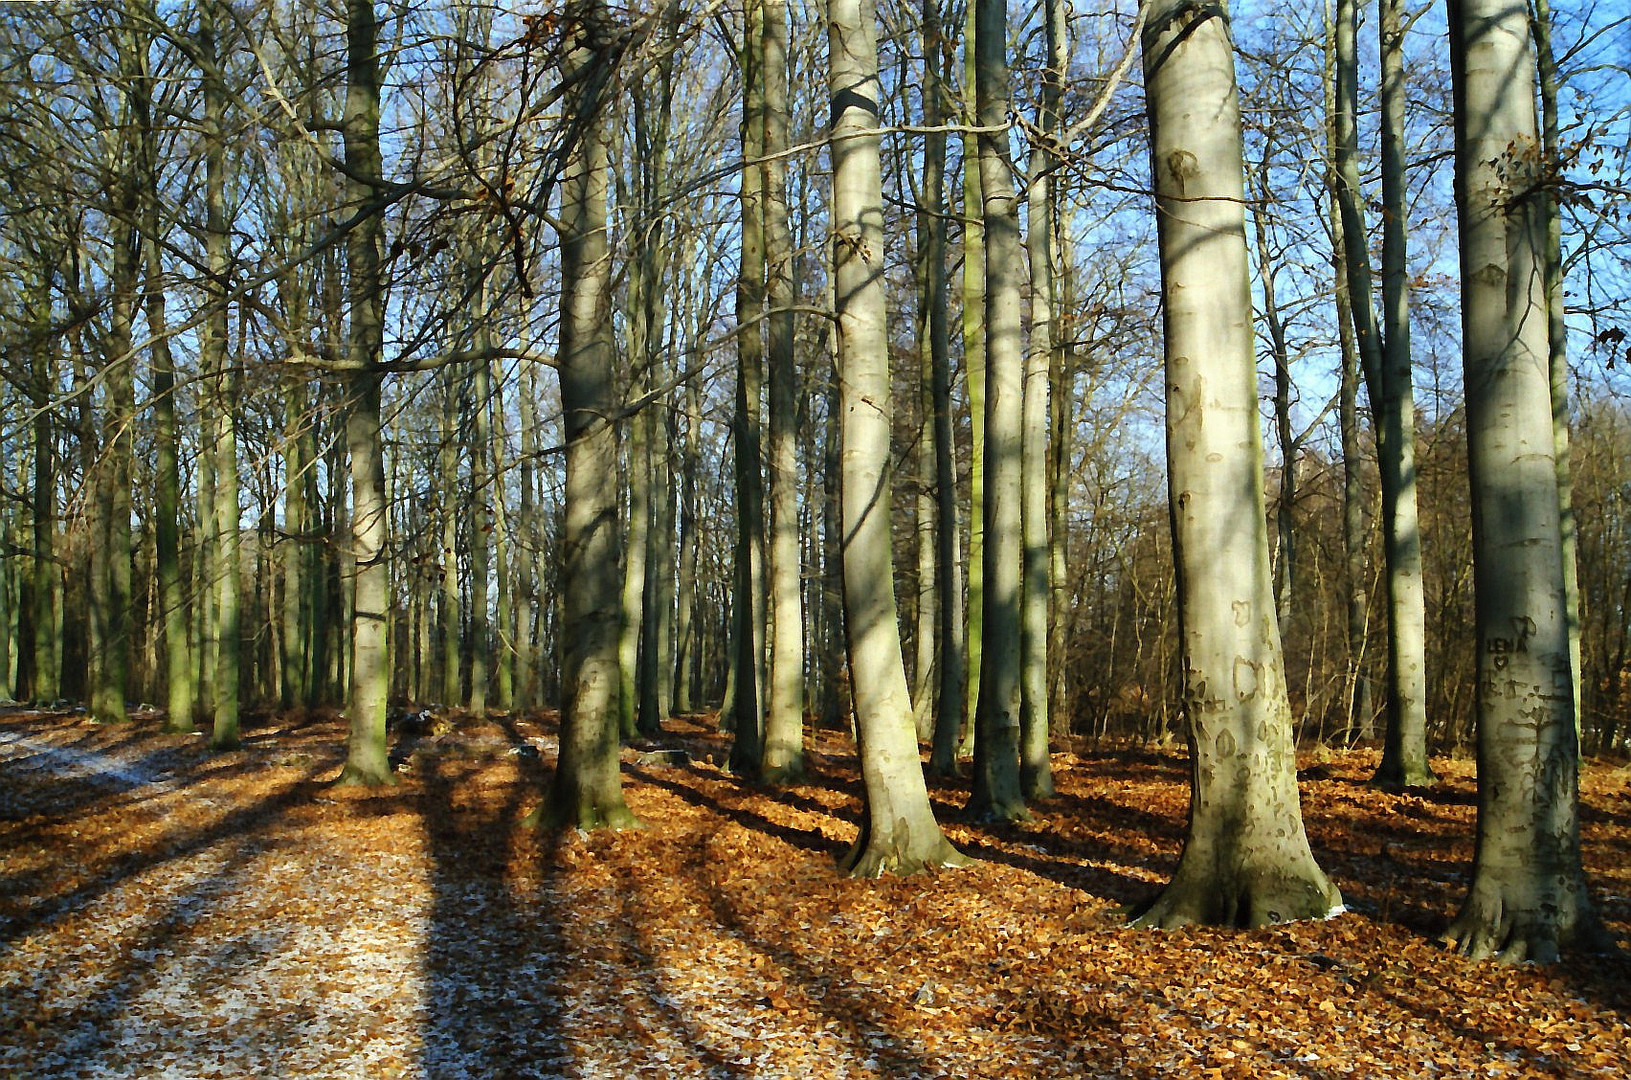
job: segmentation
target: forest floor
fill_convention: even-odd
[[[855,833],[860,787],[847,737],[817,734],[809,783],[780,793],[744,786],[721,769],[727,747],[701,719],[677,721],[659,746],[685,751],[685,760],[624,752],[626,797],[647,827],[617,834],[540,834],[519,825],[538,800],[555,755],[551,720],[465,718],[394,738],[402,782],[379,792],[335,788],[345,734],[333,717],[267,717],[248,727],[242,750],[212,755],[202,737],[162,736],[152,715],[112,728],[72,715],[0,710],[0,1077],[484,1077],[1627,1076],[1631,1068],[1631,958],[1575,957],[1547,969],[1470,963],[1433,944],[1467,888],[1474,810],[1471,762],[1435,760],[1442,787],[1400,797],[1366,789],[1376,755],[1360,749],[1306,764],[1302,801],[1313,848],[1352,910],[1336,918],[1251,931],[1125,929],[1118,910],[1152,894],[1174,867],[1184,828],[1188,777],[1182,751],[1080,745],[1053,757],[1059,792],[1024,826],[978,826],[959,820],[963,785],[936,786],[937,811],[973,867],[906,879],[855,881],[836,876],[833,859]],[[1583,776],[1585,855],[1596,901],[1622,942],[1631,934],[1631,770],[1593,762]]]

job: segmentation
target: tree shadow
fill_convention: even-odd
[[[835,973],[824,970],[797,946],[796,934],[774,940],[755,931],[732,897],[731,890],[714,879],[700,844],[684,864],[673,869],[705,903],[719,930],[764,959],[753,966],[785,986],[766,983],[762,1006],[773,1009],[784,987],[788,995],[823,1019],[816,1031],[845,1040],[861,1060],[873,1060],[890,1075],[924,1075],[930,1064],[907,1034],[893,1028],[886,1015],[886,1002],[834,992]],[[744,807],[728,804],[675,777],[636,767],[629,774],[694,806],[815,856],[829,869],[848,846],[816,830],[784,825]],[[654,943],[638,936],[630,944],[630,955],[637,958],[654,991],[660,989],[662,973],[654,958]],[[831,816],[828,807],[783,789],[763,796]],[[685,1026],[695,1040],[709,1037],[692,1022],[670,1008],[674,1021]],[[742,1071],[738,1063],[724,1059],[730,1075],[754,1075],[753,1070]],[[711,779],[697,769],[673,770],[698,781]],[[637,936],[641,920],[629,919]]]
[[[696,807],[729,819],[744,827],[779,840],[795,848],[829,856],[836,860],[846,849],[844,842],[831,840],[818,830],[799,828],[779,823],[743,807],[728,805],[688,784],[666,777],[653,770],[636,766],[625,768],[627,773],[643,782],[666,791]],[[783,791],[774,796],[790,805],[804,804],[802,808],[816,812],[831,813],[814,800],[802,799]],[[680,766],[675,770],[700,779],[704,778],[699,770],[688,766]]]
[[[579,1056],[563,1032],[563,990],[569,974],[560,915],[550,901],[547,877],[530,888],[511,879],[510,865],[526,795],[539,786],[537,762],[517,759],[523,782],[512,784],[495,805],[464,786],[480,762],[416,755],[418,802],[430,865],[431,914],[424,942],[421,1068],[424,1076],[515,1077],[574,1075]]]
[[[131,877],[195,855],[220,842],[249,834],[253,829],[274,823],[296,806],[308,802],[316,785],[315,776],[327,765],[315,765],[277,795],[228,811],[206,830],[190,831],[184,827],[139,851],[121,851],[111,856],[103,866],[90,868],[87,880],[76,888],[51,896],[37,896],[19,906],[16,913],[0,921],[0,944],[10,944],[84,908]],[[0,878],[0,896],[27,893],[27,882],[9,875]],[[188,784],[195,785],[200,781],[196,776]]]

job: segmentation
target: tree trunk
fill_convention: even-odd
[[[853,725],[853,705],[849,690],[847,661],[845,657],[847,634],[844,628],[843,529],[841,508],[842,432],[837,333],[830,334],[831,355],[822,359],[831,361],[825,390],[826,404],[821,473],[823,479],[822,518],[823,565],[822,588],[823,624],[827,631],[822,647],[821,665],[824,694],[821,722],[830,731]],[[828,276],[829,304],[836,310],[836,287]]]
[[[883,266],[885,256],[878,124],[880,87],[877,72],[875,0],[830,0],[828,11],[833,186],[832,217],[841,425],[844,604],[865,800],[859,836],[839,865],[850,875],[868,877],[964,863],[934,819],[919,761],[897,623],[889,523],[891,406]]]
[[[491,606],[491,540],[495,525],[493,502],[496,497],[494,472],[491,466],[494,452],[491,416],[493,390],[490,360],[484,357],[475,361],[469,373],[471,392],[467,402],[469,413],[466,428],[470,434],[469,453],[472,493],[467,508],[470,531],[470,689],[466,705],[478,718],[486,714],[493,661]],[[487,325],[486,283],[475,286],[477,294],[475,345],[478,354],[490,347],[491,339]]]
[[[1567,338],[1561,212],[1554,188],[1543,187],[1546,220],[1545,277],[1547,299],[1549,376],[1560,513],[1563,570],[1577,740],[1583,729],[1582,690],[1581,609],[1578,561],[1578,523],[1573,504],[1568,387]],[[1560,160],[1557,102],[1557,70],[1551,42],[1551,18],[1549,0],[1533,0],[1533,19],[1541,111],[1541,147],[1548,166],[1556,167]],[[1383,0],[1384,4],[1397,4],[1401,0]]]
[[[444,398],[441,417],[438,484],[440,495],[441,538],[440,573],[440,619],[442,630],[443,702],[450,706],[462,702],[462,656],[463,620],[460,603],[458,521],[460,517],[458,447],[459,379],[454,369],[449,368],[444,383]]]
[[[139,75],[133,85],[132,104],[141,160],[137,173],[144,187],[141,196],[144,291],[151,357],[154,440],[154,563],[157,604],[163,632],[164,654],[165,732],[184,733],[194,730],[193,706],[194,681],[180,553],[180,488],[175,399],[175,369],[169,342],[160,240],[160,181],[156,132],[152,125],[152,90],[154,82],[146,54],[145,40],[138,37],[135,62]]]
[[[742,234],[740,272],[736,292],[737,348],[738,363],[734,423],[737,534],[736,585],[737,634],[732,647],[736,671],[730,767],[736,774],[756,779],[762,765],[764,732],[761,670],[764,659],[764,546],[761,442],[764,363],[762,316],[765,268],[762,169],[750,166],[741,173]],[[760,70],[760,45],[764,15],[761,0],[747,0],[742,55],[744,93],[742,140],[744,160],[753,161],[762,155],[764,128],[764,93]]]
[[[933,739],[935,714],[938,597],[936,564],[937,536],[935,485],[936,471],[933,392],[934,362],[933,323],[944,322],[944,259],[943,218],[929,207],[939,207],[944,167],[944,133],[926,134],[916,222],[916,256],[913,269],[917,306],[915,323],[917,360],[918,419],[915,442],[916,490],[913,528],[916,577],[912,697],[915,729],[920,743]],[[924,36],[931,65],[938,46],[931,35],[930,12],[925,12]],[[925,100],[936,90],[925,82]],[[925,109],[925,127],[932,124]],[[928,0],[931,10],[937,0]]]
[[[803,775],[804,651],[798,499],[797,432],[799,412],[795,349],[793,247],[789,230],[785,159],[768,160],[762,169],[762,186],[769,391],[768,446],[770,527],[768,593],[770,652],[766,690],[764,741],[760,777],[770,784],[789,784]],[[764,90],[762,152],[766,157],[783,152],[788,144],[788,14],[786,0],[762,0],[761,77]]]
[[[1472,888],[1444,940],[1468,956],[1551,962],[1567,947],[1598,948],[1609,940],[1588,898],[1579,849],[1578,763],[1551,409],[1545,274],[1546,217],[1539,177],[1533,55],[1525,10],[1496,0],[1452,0],[1449,10],[1456,107],[1456,190],[1460,233],[1465,384],[1473,524],[1477,665],[1478,814]]]
[[[1377,440],[1388,601],[1388,713],[1383,760],[1372,783],[1391,790],[1434,783],[1426,751],[1425,614],[1416,501],[1405,238],[1407,208],[1404,194],[1403,123],[1404,86],[1400,55],[1399,8],[1383,2],[1383,176],[1384,180],[1383,327],[1378,329],[1372,301],[1371,279],[1357,157],[1357,0],[1338,0],[1335,26],[1336,68],[1336,195],[1341,218],[1349,296],[1357,344],[1367,382]]]
[[[618,717],[621,737],[633,740],[639,733],[636,714],[638,702],[637,676],[640,662],[650,515],[650,438],[649,409],[644,409],[629,421],[621,474],[626,477],[628,518],[625,537],[618,653],[619,665]],[[639,400],[650,388],[648,344],[642,319],[637,316],[630,321],[632,375],[626,399]],[[640,276],[641,261],[637,255],[630,273],[635,306],[639,306],[643,283]]]
[[[498,709],[507,713],[513,709],[515,698],[516,651],[517,629],[515,621],[515,603],[518,591],[510,573],[511,524],[509,519],[505,479],[507,472],[504,459],[507,443],[504,430],[503,379],[500,370],[500,378],[494,382],[491,405],[493,435],[487,450],[493,479],[489,487],[493,510],[492,548],[497,589],[495,600],[496,630],[494,636],[494,703]]]
[[[140,216],[137,183],[140,150],[137,135],[128,129],[109,136],[115,140],[118,176],[111,191],[115,206],[107,221],[112,231],[108,286],[109,317],[102,376],[105,388],[101,450],[95,473],[91,567],[92,611],[99,634],[90,671],[89,712],[99,722],[126,722],[132,645],[131,518],[134,403],[134,359],[131,354],[141,256],[139,234]],[[118,28],[119,74],[128,87],[139,77],[143,65],[128,27]]]
[[[1256,175],[1252,203],[1252,220],[1270,349],[1274,367],[1274,415],[1277,440],[1281,455],[1280,489],[1275,508],[1278,559],[1274,576],[1276,615],[1283,629],[1293,619],[1293,597],[1297,595],[1294,507],[1297,497],[1297,470],[1299,447],[1291,416],[1292,392],[1289,346],[1276,292],[1277,263],[1272,250],[1268,216],[1272,197],[1269,178],[1273,160],[1275,141],[1271,133],[1265,133],[1264,156]]]
[[[1177,585],[1184,700],[1191,765],[1191,806],[1188,836],[1173,881],[1136,918],[1139,925],[1171,927],[1195,922],[1250,926],[1329,914],[1340,906],[1340,895],[1314,862],[1300,816],[1291,720],[1269,566],[1245,228],[1241,128],[1227,16],[1219,5],[1188,0],[1155,0],[1142,35],[1164,296],[1169,494]]]
[[[541,444],[536,413],[536,380],[533,366],[524,363],[521,369],[518,407],[521,445],[520,490],[517,532],[519,536],[517,581],[518,630],[515,644],[518,671],[517,705],[522,711],[536,708],[541,702],[539,679],[539,578],[538,555],[542,532],[538,521],[536,463]]]
[[[214,591],[211,747],[221,751],[239,746],[240,682],[240,515],[237,455],[237,414],[234,390],[237,382],[228,362],[229,224],[226,204],[225,89],[220,74],[216,35],[219,10],[213,1],[201,7],[200,47],[204,60],[202,75],[205,118],[205,213],[208,310],[200,337],[200,366],[206,380],[212,468],[211,575],[207,580]]]
[[[386,724],[389,687],[387,512],[381,424],[381,375],[377,368],[383,341],[383,287],[380,245],[382,225],[378,212],[368,214],[347,236],[349,323],[350,403],[345,425],[351,480],[350,551],[354,561],[348,756],[339,782],[374,786],[393,782],[388,756]],[[376,14],[371,0],[348,0],[346,113],[343,127],[347,171],[346,194],[350,206],[360,209],[374,199],[381,172],[379,141],[380,101]]]
[[[1049,377],[1053,385],[1048,487],[1049,492],[1050,584],[1053,593],[1049,629],[1050,692],[1053,696],[1049,723],[1065,734],[1076,730],[1070,707],[1068,672],[1072,669],[1068,652],[1070,616],[1069,551],[1071,477],[1076,409],[1073,391],[1076,369],[1074,264],[1068,229],[1057,213],[1053,221],[1056,250],[1060,257],[1060,273],[1055,291],[1056,299],[1054,325],[1061,340],[1053,351]]]
[[[1045,799],[1054,793],[1050,756],[1049,632],[1052,595],[1049,532],[1048,438],[1050,431],[1050,374],[1056,349],[1055,212],[1052,148],[1044,142],[1032,150],[1027,244],[1031,269],[1031,335],[1024,368],[1021,511],[1023,526],[1021,776],[1022,791],[1026,799]],[[1068,63],[1064,0],[1048,0],[1043,9],[1048,53],[1039,108],[1039,125],[1050,135],[1058,133],[1065,67]]]
[[[1018,212],[1005,124],[1009,105],[1005,0],[980,0],[974,5],[977,121],[983,130],[978,136],[985,261],[985,392],[981,650],[972,790],[966,810],[978,820],[1022,820],[1028,817],[1020,784],[1021,687],[1021,573],[1025,547],[1021,515],[1023,402],[1025,358],[1021,316],[1022,272]]]
[[[31,299],[30,321],[35,332],[32,354],[31,386],[33,461],[32,483],[31,636],[30,700],[45,706],[60,696],[60,638],[56,630],[60,609],[55,599],[61,578],[55,550],[55,512],[56,508],[55,441],[52,418],[57,376],[56,348],[51,332],[51,273],[48,261],[40,267],[39,291]]]
[[[984,530],[986,351],[987,333],[984,326],[985,268],[984,206],[978,135],[963,133],[963,225],[962,338],[970,428],[969,465],[969,547],[966,566],[966,716],[975,716],[982,673]],[[969,124],[977,123],[976,79],[976,3],[967,3],[964,28],[964,115]],[[977,724],[967,723],[963,732],[959,756],[972,754]]]
[[[932,439],[935,602],[937,646],[935,653],[937,684],[932,694],[932,738],[929,771],[937,777],[955,773],[957,751],[966,713],[964,650],[964,589],[956,476],[946,270],[947,238],[945,187],[946,135],[931,131],[925,138],[923,191],[926,237],[922,327],[927,346],[929,386],[927,434]],[[945,68],[951,63],[955,49],[941,20],[941,0],[924,0],[924,125],[931,129],[944,125],[947,112]]]
[[[1358,412],[1358,392],[1362,374],[1348,287],[1346,252],[1334,179],[1329,185],[1328,213],[1333,241],[1332,264],[1340,369],[1338,420],[1343,463],[1343,535],[1346,596],[1346,661],[1344,696],[1349,738],[1374,739],[1374,707],[1367,663],[1369,631],[1368,588],[1365,547],[1363,465]],[[1326,165],[1330,176],[1336,177],[1336,66],[1334,26],[1327,25],[1326,62],[1321,72],[1326,110]]]
[[[700,467],[701,417],[701,392],[696,379],[691,379],[684,386],[685,436],[680,460],[679,559],[678,571],[675,672],[675,711],[682,714],[692,713],[697,707],[697,684],[701,638],[695,619],[697,593],[698,529],[698,472]]]
[[[581,79],[574,104],[585,125],[561,182],[562,305],[558,362],[567,449],[561,580],[572,584],[563,591],[562,713],[559,761],[545,802],[528,823],[583,829],[632,827],[638,823],[623,799],[619,772],[618,659],[619,606],[616,437],[608,416],[615,407],[610,332],[611,275],[607,233],[607,198],[610,181],[608,111],[603,82],[594,75],[614,60],[603,45],[608,16],[600,0],[585,0],[576,7],[578,37],[566,59],[566,75]]]
[[[309,389],[301,380],[291,377],[284,394],[284,473],[282,638],[283,644],[283,707],[312,707],[312,643],[309,631],[310,591],[315,587],[309,533],[312,527],[309,499],[313,458]]]

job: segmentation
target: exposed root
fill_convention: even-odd
[[[908,824],[903,820],[885,835],[865,823],[854,844],[838,861],[838,871],[849,877],[875,879],[887,874],[906,876],[942,868],[957,868],[971,865],[973,860],[959,852],[936,828],[935,840],[925,845],[912,845]],[[916,850],[920,846],[927,850]]]
[[[352,763],[348,763],[333,783],[337,787],[389,787],[399,784],[399,778],[387,769],[383,772],[366,769]]]
[[[580,832],[589,832],[601,829],[620,831],[641,829],[645,825],[623,804],[607,807],[586,803],[570,807],[557,807],[546,801],[522,818],[520,827],[530,829],[552,830],[574,829]]]
[[[1195,875],[1175,878],[1164,890],[1147,903],[1130,911],[1130,927],[1170,930],[1197,924],[1247,929],[1292,921],[1330,918],[1345,910],[1336,887],[1328,882],[1280,877],[1265,880],[1228,882],[1197,880]]]
[[[1566,919],[1563,913],[1552,907],[1547,915],[1521,912],[1504,903],[1497,890],[1475,887],[1452,924],[1437,938],[1440,944],[1475,962],[1490,959],[1502,964],[1556,964],[1565,948],[1593,954],[1618,953],[1619,945],[1591,909],[1572,911]]]

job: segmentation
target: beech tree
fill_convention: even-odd
[[[1150,5],[1142,41],[1163,292],[1169,498],[1176,572],[1183,704],[1191,765],[1189,833],[1173,880],[1134,919],[1138,925],[1169,927],[1198,922],[1249,926],[1326,915],[1340,907],[1340,895],[1315,862],[1301,821],[1291,721],[1269,566],[1245,228],[1241,128],[1227,7],[1197,0],[1158,0]]]
[[[1405,25],[1399,0],[1381,0],[1383,219],[1383,316],[1380,325],[1375,313],[1357,153],[1358,69],[1356,50],[1359,0],[1338,0],[1335,22],[1335,195],[1340,212],[1347,301],[1367,385],[1377,440],[1381,487],[1388,626],[1387,709],[1384,756],[1374,782],[1390,789],[1429,784],[1434,780],[1426,755],[1425,618],[1414,467],[1415,443],[1405,243],[1408,211],[1404,181],[1404,91],[1401,46]]]
[[[904,874],[965,861],[944,836],[933,815],[919,758],[897,622],[888,513],[891,505],[889,446],[892,404],[887,360],[882,186],[878,136],[879,110],[875,0],[831,0],[828,9],[829,77],[833,173],[832,244],[842,440],[843,603],[865,798],[859,835],[839,865],[852,876],[873,877],[886,872]]]
[[[388,520],[381,425],[381,373],[379,366],[383,344],[382,224],[370,204],[377,198],[381,178],[378,25],[373,0],[347,0],[347,89],[342,126],[347,171],[346,196],[353,213],[362,216],[347,237],[349,324],[348,354],[350,399],[345,427],[351,481],[350,556],[354,559],[351,684],[347,706],[350,724],[347,759],[341,782],[380,786],[391,781],[386,729],[389,684],[387,524]]]
[[[973,784],[968,806],[970,813],[982,819],[1014,820],[1028,817],[1020,784],[1023,523],[1021,514],[1025,360],[1021,313],[1023,263],[1018,210],[1006,124],[1009,106],[1006,3],[1002,0],[985,0],[975,5],[974,49],[984,252],[984,337],[985,349],[982,577],[980,674],[976,709]]]
[[[618,754],[620,744],[618,639],[621,615],[616,553],[618,542],[616,435],[610,416],[615,403],[609,319],[611,268],[607,231],[607,202],[610,185],[607,73],[617,57],[611,20],[600,0],[582,0],[570,9],[572,41],[563,68],[581,124],[561,182],[561,312],[558,362],[566,448],[565,511],[562,532],[562,580],[573,583],[563,595],[562,711],[559,760],[544,804],[530,818],[531,823],[585,829],[630,827],[637,823],[622,796]]]
[[[1469,475],[1471,481],[1477,642],[1478,821],[1470,893],[1444,939],[1468,956],[1549,962],[1569,947],[1604,947],[1610,941],[1588,897],[1581,861],[1578,813],[1578,747],[1552,418],[1547,281],[1547,218],[1535,104],[1535,62],[1527,12],[1502,0],[1451,0],[1449,9],[1456,108],[1456,187],[1459,227]]]
[[[788,145],[788,9],[785,0],[761,0],[760,72],[764,87],[761,150],[765,157],[760,186],[764,244],[769,406],[768,412],[769,538],[767,549],[767,630],[769,641],[764,707],[765,719],[760,778],[783,785],[803,774],[804,649],[797,485],[797,373],[795,363],[793,257],[784,155]]]

